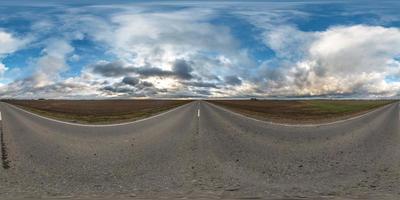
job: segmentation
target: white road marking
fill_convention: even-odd
[[[182,105],[170,110],[162,112],[162,113],[156,115],[130,122],[121,123],[113,124],[101,124],[97,125],[91,124],[83,124],[68,122],[58,120],[42,116],[28,111],[13,105],[9,104],[6,104],[11,107],[12,107],[21,111],[40,118],[45,119],[49,121],[55,122],[57,123],[70,125],[74,126],[89,127],[110,127],[127,125],[134,124],[144,121],[148,120],[165,115],[166,114],[182,108],[188,106],[192,104],[193,103],[187,103],[183,105]]]
[[[200,117],[200,109],[198,109],[197,116]]]
[[[0,111],[0,121],[2,121],[2,116]]]
[[[289,124],[279,123],[268,121],[260,120],[255,118],[249,117],[245,115],[229,110],[215,104],[206,102],[208,104],[219,109],[237,116],[262,123],[278,126],[293,127],[315,127],[332,125],[342,123],[360,118],[371,114],[388,107],[393,106],[393,103],[391,103],[382,107],[379,107],[365,113],[361,115],[356,116],[346,119],[336,121],[332,122],[316,124]]]

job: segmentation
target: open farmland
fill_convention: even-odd
[[[184,104],[191,101],[185,100],[7,100],[6,102],[44,116],[66,121],[78,123],[103,124],[122,122],[132,121],[150,116]]]
[[[367,112],[375,108],[395,102],[388,100],[214,100],[209,102],[216,104],[248,116],[263,120],[281,123],[321,123],[344,119]]]

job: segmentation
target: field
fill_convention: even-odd
[[[187,100],[7,100],[6,102],[21,107],[25,109],[41,115],[65,121],[88,124],[105,124],[132,121],[142,118],[148,117],[161,112],[184,104],[190,102]]]
[[[394,102],[389,100],[214,100],[209,102],[213,103],[246,115],[263,120],[281,123],[318,123],[329,122],[337,120],[344,119],[360,114],[364,113],[372,109]]]
[[[106,124],[132,121],[143,118],[148,117],[161,112],[184,104],[190,102],[187,100],[7,100],[6,102],[10,103],[41,115],[65,121],[88,124]],[[263,120],[284,123],[321,123],[344,119],[363,113],[373,109],[390,103],[394,101],[372,100],[211,100],[210,102],[249,116]]]

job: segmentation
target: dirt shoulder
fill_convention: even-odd
[[[85,124],[107,124],[128,122],[152,116],[162,112],[185,104],[191,102],[188,100],[8,100],[3,101],[40,115],[64,121]]]
[[[325,123],[350,118],[367,112],[379,107],[396,102],[391,100],[213,100],[208,102],[227,108],[231,110],[257,119],[279,123],[296,124],[310,124]]]

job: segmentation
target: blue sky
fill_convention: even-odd
[[[207,97],[324,97],[365,98],[398,97],[400,93],[400,16],[398,12],[400,4],[394,1],[218,1],[36,1],[1,1],[0,6],[0,98],[68,98]]]

